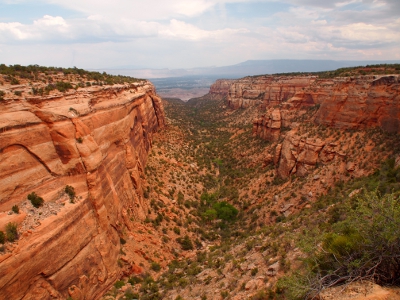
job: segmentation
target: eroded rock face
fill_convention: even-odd
[[[279,138],[284,116],[279,108],[273,109],[275,108],[270,108],[265,115],[261,116],[262,117],[253,121],[253,134],[267,140],[275,141]]]
[[[388,132],[396,133],[400,132],[400,75],[369,75],[355,77],[341,77],[330,79],[321,79],[314,76],[263,76],[247,77],[233,81],[230,86],[227,100],[230,107],[234,109],[257,106],[266,113],[253,121],[253,135],[274,142],[279,140],[283,131],[293,130],[294,132],[285,136],[283,142],[279,144],[274,155],[274,160],[279,175],[285,178],[292,174],[303,176],[309,173],[318,161],[325,163],[332,161],[337,155],[343,156],[337,149],[337,144],[331,142],[313,141],[296,135],[297,119],[306,113],[311,107],[314,113],[308,114],[309,122],[340,129],[364,129],[370,127],[379,127]],[[351,166],[346,169],[352,170]],[[218,88],[217,84],[214,89]]]
[[[233,80],[225,79],[218,79],[210,86],[209,95],[216,99],[222,99],[228,96],[229,90]]]
[[[313,99],[321,105],[316,115],[315,122],[318,124],[322,124],[338,128],[355,128],[360,129],[374,126],[378,126],[389,132],[400,132],[400,76],[396,75],[388,75],[386,76],[362,76],[355,78],[348,78],[336,79],[333,85],[321,86],[318,95],[313,95]]]
[[[130,221],[146,218],[147,205],[143,200],[141,181],[153,133],[159,128],[164,126],[164,115],[161,100],[156,94],[152,85],[146,81],[139,83],[109,86],[95,86],[41,97],[29,96],[3,100],[0,111],[0,212],[9,211],[13,205],[26,201],[27,195],[34,191],[48,202],[59,202],[63,205],[59,212],[41,221],[38,227],[25,228],[18,242],[0,257],[0,299],[65,299],[70,296],[74,299],[98,299],[119,277],[121,272],[117,262],[120,246],[120,232],[125,227],[131,228]],[[74,186],[76,193],[75,203],[63,200],[65,185]],[[0,226],[3,220],[23,223],[23,218],[12,219],[5,213],[0,213]],[[26,213],[33,219],[36,212],[32,209]]]
[[[309,86],[316,80],[315,76],[300,77],[280,76],[258,76],[254,77],[246,77],[235,81],[231,84],[227,98],[229,106],[234,109],[241,108],[263,104],[265,107],[277,105],[293,97],[296,93]]]
[[[276,156],[279,157],[277,170],[279,175],[284,178],[296,173],[299,176],[303,176],[309,173],[310,169],[314,168],[325,145],[325,142],[318,139],[302,138],[294,134],[288,134],[280,147]],[[337,154],[331,152],[333,155]]]
[[[328,79],[319,79],[313,76],[286,77],[282,76],[267,76],[247,77],[235,81],[231,84],[227,98],[229,106],[234,109],[252,106],[258,106],[267,108],[280,105],[280,109],[289,111],[316,105],[320,106],[314,119],[315,123],[343,129],[361,129],[373,126],[378,126],[389,132],[400,132],[400,75],[368,75],[368,76],[348,77]],[[255,120],[255,124],[260,124],[260,120]],[[264,131],[260,130],[261,136]]]
[[[218,80],[210,89],[210,94],[219,95],[227,95],[228,105],[234,109],[256,106],[263,108],[268,108],[279,105],[282,112],[316,105],[320,106],[314,119],[314,123],[345,129],[351,128],[356,129],[378,126],[389,132],[400,132],[400,126],[400,79],[399,75],[368,75],[355,77],[344,77],[329,79],[320,79],[314,76],[263,76],[247,77],[236,80]],[[269,130],[258,127],[268,124],[269,112],[267,111],[265,120],[254,120],[256,130],[262,136],[269,136],[264,132]]]

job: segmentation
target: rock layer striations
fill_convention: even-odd
[[[300,124],[306,122],[337,129],[344,129],[361,130],[372,127],[379,127],[388,132],[395,133],[400,133],[400,75],[366,75],[352,77],[340,77],[329,79],[322,79],[315,76],[265,76],[247,77],[231,82],[228,93],[226,98],[229,106],[234,109],[258,106],[263,113],[253,121],[253,134],[266,140],[277,142],[283,138],[276,147],[274,159],[278,174],[285,179],[293,174],[301,176],[307,175],[319,161],[324,164],[330,162],[336,157],[346,156],[338,150],[338,146],[334,141],[315,140],[306,136],[299,136],[297,130]],[[222,84],[216,84],[209,94],[217,94],[216,89]],[[227,90],[225,85],[221,92]]]
[[[269,108],[275,106],[280,106],[280,110],[285,114],[285,109],[298,109],[303,107],[316,105],[320,106],[315,117],[315,123],[338,128],[347,128],[360,129],[373,126],[378,126],[389,132],[400,132],[400,75],[367,75],[354,77],[339,77],[331,79],[320,79],[315,76],[267,76],[247,77],[231,82],[227,96],[227,100],[230,107],[235,109],[261,105],[262,108]],[[255,120],[257,124],[270,128],[268,124],[272,114],[268,113],[263,120]],[[223,93],[226,89],[226,83],[219,92],[217,84],[210,90],[210,94]],[[277,112],[273,112],[274,118],[276,118]]]
[[[33,96],[24,91],[21,97],[14,97],[7,93],[0,105],[0,212],[0,230],[4,230],[4,225],[9,222],[18,222],[21,236],[17,243],[7,245],[6,251],[0,256],[0,299],[64,299],[68,297],[75,299],[97,299],[121,276],[117,261],[120,249],[120,235],[125,228],[132,229],[132,221],[145,219],[147,206],[143,199],[141,183],[148,152],[151,146],[152,134],[164,124],[164,114],[161,99],[156,96],[154,88],[148,81],[137,83],[88,87],[63,93],[53,92],[47,96]],[[45,206],[53,203],[60,206],[47,215],[26,204],[27,195],[34,191],[45,200]],[[71,202],[64,191],[67,184],[75,189],[75,196]],[[28,208],[17,214],[8,214],[13,204]],[[22,85],[14,88],[23,89]]]

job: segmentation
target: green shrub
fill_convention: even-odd
[[[17,205],[13,205],[12,210],[14,213],[19,214],[19,206]]]
[[[71,204],[72,203],[74,203],[75,196],[76,194],[74,188],[74,187],[67,185],[64,190],[67,195],[69,196]]]
[[[11,77],[11,82],[10,80],[11,85],[15,85],[20,84],[19,80],[14,77]]]
[[[215,210],[217,214],[217,218],[226,221],[231,221],[235,220],[238,214],[238,210],[235,207],[228,203],[224,201],[220,202],[218,202],[213,205],[213,207]]]
[[[64,92],[70,90],[68,89],[73,89],[73,87],[71,83],[69,82],[58,82],[56,83],[56,87],[60,92]]]
[[[400,205],[398,195],[393,193],[380,196],[377,191],[361,193],[356,199],[348,199],[346,206],[347,215],[345,219],[332,225],[332,229],[319,237],[322,247],[311,247],[302,273],[296,273],[282,279],[279,285],[288,299],[296,299],[314,297],[320,290],[339,283],[343,284],[355,280],[366,279],[382,284],[396,284],[400,275]]]
[[[182,204],[184,200],[184,196],[182,192],[180,191],[178,192],[178,196],[177,201],[178,199],[178,204]]]
[[[0,244],[4,244],[5,242],[5,235],[3,231],[0,231]]]
[[[17,223],[8,223],[6,226],[6,237],[7,241],[12,242],[13,242],[18,239]]]
[[[227,298],[229,296],[229,292],[225,290],[223,291],[221,291],[220,294],[223,299]]]
[[[208,222],[210,222],[216,219],[217,219],[217,211],[214,209],[209,209],[205,211],[202,215],[203,219]]]
[[[32,205],[36,208],[38,208],[43,205],[44,201],[42,197],[38,196],[35,192],[33,192],[29,194],[27,198],[31,201]]]
[[[137,276],[132,276],[134,277],[129,278],[128,282],[133,286],[136,284],[140,283],[144,280],[142,278]]]
[[[160,264],[156,263],[157,262],[152,262],[151,265],[151,269],[156,272],[158,272],[162,269],[161,268]]]
[[[115,288],[119,289],[125,285],[125,282],[121,280],[120,281],[116,281],[114,285]]]
[[[178,238],[177,241],[179,243],[180,243],[182,250],[192,250],[193,248],[193,244],[188,235],[186,235],[182,238]]]
[[[125,298],[123,299],[128,300],[139,299],[139,294],[135,293],[130,289],[129,289],[125,292],[124,296]]]

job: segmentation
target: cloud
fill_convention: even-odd
[[[44,17],[34,21],[30,24],[23,24],[18,22],[4,23],[0,23],[0,43],[13,43],[17,42],[24,43],[28,42],[59,43],[84,42],[117,41],[123,39],[139,37],[149,37],[157,35],[160,25],[156,23],[122,19],[117,22],[100,16],[90,16],[85,19],[79,19],[65,20],[59,16],[55,17],[46,15]]]
[[[193,25],[174,19],[173,18],[168,26],[162,26],[159,32],[161,37],[197,41],[197,40],[212,39],[218,39],[222,40],[232,36],[236,34],[242,34],[250,32],[243,28],[239,29],[235,29],[227,28],[220,30],[203,30]]]
[[[383,47],[399,47],[400,43],[400,28],[394,24],[400,24],[400,18],[397,16],[392,16],[388,13],[388,9],[391,5],[400,6],[390,0],[386,1],[380,0],[370,0],[334,1],[330,2],[331,7],[321,7],[316,0],[291,0],[292,3],[308,4],[310,6],[293,6],[286,12],[280,12],[275,15],[276,23],[278,25],[276,29],[282,39],[286,42],[298,45],[300,43],[317,43],[323,45],[327,45],[329,49],[357,49],[362,50],[374,48],[379,49]],[[350,6],[356,4],[356,7]]]
[[[46,15],[42,18],[34,21],[31,26],[25,25],[18,22],[4,23],[0,23],[0,42],[5,42],[13,40],[15,41],[38,40],[43,40],[45,36],[50,39],[56,38],[59,35],[63,35],[68,33],[69,27],[64,19],[60,17],[54,17]]]
[[[330,1],[312,0],[264,0],[272,5],[253,6],[261,0],[171,0],[167,1],[153,0],[117,0],[111,3],[97,0],[72,0],[68,1],[54,0],[42,0],[41,3],[48,3],[58,8],[52,16],[50,13],[17,22],[10,15],[6,19],[14,21],[0,23],[0,50],[5,63],[12,58],[37,59],[31,63],[40,63],[39,57],[43,54],[43,62],[50,58],[47,50],[54,46],[54,51],[51,55],[55,60],[60,59],[62,65],[67,61],[81,67],[95,67],[103,64],[114,65],[145,65],[157,68],[166,67],[189,67],[233,64],[249,59],[287,58],[362,59],[370,58],[381,59],[400,58],[400,0],[334,0]],[[239,8],[253,8],[243,10],[250,13],[261,8],[266,10],[271,9],[265,15],[261,12],[255,17],[238,9],[232,9],[231,3],[240,3]],[[23,3],[32,3],[27,0],[8,0],[8,2],[21,3],[14,7],[23,8]],[[64,8],[68,8],[68,13],[63,14]],[[31,54],[34,47],[35,57]]]
[[[83,42],[89,43],[98,42],[111,41],[115,42],[138,38],[143,38],[156,37],[168,39],[178,39],[195,41],[207,39],[225,39],[229,36],[249,32],[245,29],[232,29],[228,28],[217,30],[204,30],[186,22],[173,19],[167,24],[155,22],[138,21],[131,19],[122,18],[117,21],[111,18],[107,18],[100,15],[91,15],[84,19],[75,19],[67,21],[58,16],[54,17],[46,15],[43,18],[36,20],[31,24],[22,24],[17,22],[7,23],[0,23],[0,42],[36,42],[40,41],[46,43],[58,42],[60,43]]]
[[[59,0],[46,0],[45,2],[58,5],[70,9],[76,10],[88,14],[93,14],[106,15],[112,17],[119,17],[134,18],[137,20],[169,20],[173,18],[200,16],[201,14],[219,4],[239,2],[250,2],[250,0],[172,0],[167,1],[151,0],[141,1],[143,0],[115,0],[111,3],[106,1],[90,0],[80,1],[82,0],[71,0],[67,1]]]

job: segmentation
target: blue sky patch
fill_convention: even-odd
[[[23,24],[31,24],[33,21],[41,18],[45,15],[56,16],[60,16],[64,18],[73,18],[84,17],[81,13],[76,11],[65,9],[59,6],[51,4],[37,3],[28,3],[10,4],[6,4],[0,3],[0,22],[19,22]]]

